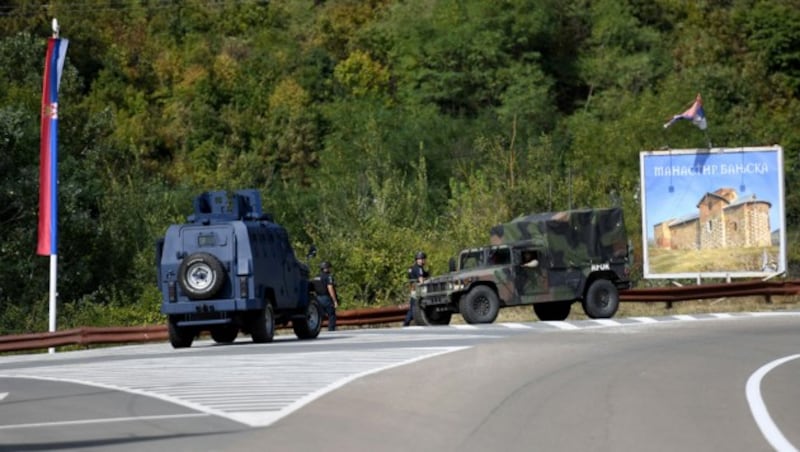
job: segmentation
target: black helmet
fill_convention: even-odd
[[[331,264],[327,261],[324,261],[320,263],[320,270],[323,270],[331,268]]]
[[[426,258],[426,254],[422,251],[418,251],[415,256],[415,259],[424,259]]]

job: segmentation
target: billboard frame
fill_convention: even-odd
[[[643,278],[648,279],[682,279],[725,278],[771,277],[785,273],[787,267],[784,192],[783,148],[777,145],[733,148],[707,148],[640,151],[640,190],[641,198]],[[729,249],[731,253],[747,251],[762,247],[763,263],[761,270],[729,268],[682,269],[692,265],[691,259],[711,250]],[[768,215],[769,245],[763,245],[764,238],[763,227],[760,236],[762,245],[729,246],[726,234],[747,242],[755,226],[750,227],[756,220],[750,221],[753,215]],[[727,232],[725,209],[734,208],[744,211],[744,204],[761,204],[760,212],[742,213],[742,229],[737,233],[739,222],[730,221],[731,231]],[[680,203],[676,210],[677,202],[664,202],[664,185],[662,179],[668,179],[668,198],[675,194]],[[755,186],[768,193],[768,197],[747,191],[746,176],[751,189]],[[739,177],[741,181],[739,186],[729,187],[731,179]],[[697,213],[689,211],[691,203],[696,201]],[[680,262],[681,253],[686,253],[687,260],[678,264],[668,262]],[[777,254],[775,248],[775,236],[777,226],[778,237]],[[650,256],[658,253],[664,253],[669,256]],[[743,196],[739,200],[737,187]]]

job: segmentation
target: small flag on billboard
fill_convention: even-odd
[[[706,130],[707,124],[702,102],[701,95],[698,93],[695,100],[689,109],[680,114],[675,115],[663,126],[665,129],[669,127],[679,120],[690,120],[695,125],[702,130]]]

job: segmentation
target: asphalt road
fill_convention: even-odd
[[[191,349],[173,350],[165,343],[46,355],[0,356],[0,450],[182,450],[474,451],[497,450],[666,451],[682,450],[723,451],[798,450],[800,437],[800,313],[684,316],[590,321],[326,332],[316,341],[301,341],[282,336],[273,344],[252,344],[244,337],[232,346],[218,346],[201,342]]]

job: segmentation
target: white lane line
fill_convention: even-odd
[[[228,412],[225,417],[254,427],[262,427],[267,426],[288,415],[318,398],[343,386],[357,379],[393,368],[402,366],[427,359],[437,356],[469,348],[465,346],[460,346],[456,347],[449,347],[399,362],[393,363],[341,378],[325,387],[305,395],[286,406],[281,408],[278,413],[262,412],[253,413],[245,412]]]
[[[531,329],[531,327],[532,326],[521,323],[506,322],[504,323],[500,323],[500,325],[506,327],[510,329]]]
[[[1,401],[7,397],[9,393],[5,392],[6,393],[0,393],[0,401]]]
[[[35,428],[59,426],[80,425],[124,422],[148,420],[178,419],[200,417],[207,417],[212,415],[204,413],[190,413],[188,414],[163,415],[111,418],[75,420],[73,421],[60,421],[40,423],[0,425],[0,430],[6,430],[30,428]]]
[[[756,317],[779,316],[795,316],[800,315],[800,311],[783,311],[785,312],[777,311],[772,311],[766,312],[751,312],[747,314]]]
[[[247,356],[208,357],[204,360],[196,360],[191,357],[176,357],[167,364],[157,359],[144,359],[115,362],[19,369],[11,375],[7,373],[0,377],[26,378],[82,384],[150,397],[186,407],[198,412],[225,418],[254,427],[267,426],[319,397],[360,377],[442,354],[454,352],[469,347],[455,346],[451,347],[388,349],[358,353],[315,352],[292,355],[255,357]],[[233,396],[225,399],[207,397],[213,390]],[[249,399],[240,396],[255,390],[262,395]],[[224,380],[230,383],[225,389],[209,382]],[[349,357],[345,362],[341,359],[345,356]],[[262,377],[254,380],[254,374]]]
[[[212,409],[199,404],[186,401],[176,397],[125,387],[113,384],[109,384],[86,380],[78,378],[68,378],[32,375],[24,374],[16,375],[4,375],[0,374],[0,377],[7,378],[26,378],[36,380],[62,382],[89,386],[134,394],[157,399],[165,401],[191,409],[207,415],[212,415],[220,417],[226,417],[224,412]]]
[[[681,314],[677,314],[679,315],[673,315],[672,317],[679,320],[691,321],[698,320],[696,317],[689,315]]]
[[[729,313],[711,313],[710,315],[713,317],[722,319],[723,318],[733,318],[733,315]]]
[[[452,328],[462,330],[473,330],[478,329],[478,326],[469,324],[453,324],[455,325],[450,325]]]
[[[752,414],[758,426],[765,438],[776,451],[783,452],[796,452],[799,450],[791,444],[784,436],[772,420],[769,414],[766,406],[761,396],[760,385],[764,376],[773,369],[789,361],[800,358],[800,353],[775,360],[763,366],[750,376],[746,385],[746,395],[750,408]]]
[[[546,321],[541,323],[545,324],[550,325],[562,330],[572,330],[579,329],[579,327],[570,323],[563,321]]]
[[[621,323],[615,320],[609,319],[591,319],[591,321],[603,326],[616,326],[621,325]]]
[[[651,317],[632,317],[629,319],[642,323],[660,323],[655,319]]]

